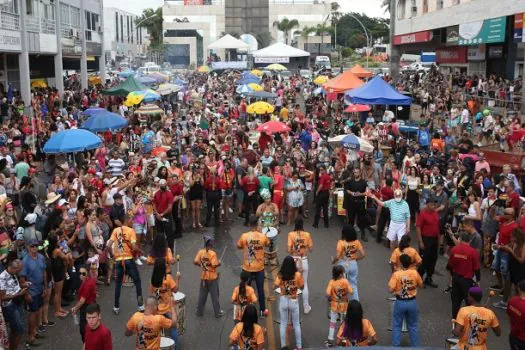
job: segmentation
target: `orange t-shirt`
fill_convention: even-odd
[[[229,337],[230,341],[234,342],[238,345],[240,349],[256,349],[258,344],[260,345],[265,343],[264,337],[264,333],[262,327],[257,324],[254,324],[254,334],[249,338],[243,336],[243,323],[239,321],[234,327],[231,332]]]
[[[300,256],[302,257],[307,255],[309,250],[313,247],[313,244],[310,233],[303,231],[293,231],[288,234],[288,239],[287,243],[291,256]]]
[[[294,299],[296,299],[298,295],[298,290],[303,288],[304,284],[303,278],[300,272],[296,272],[294,278],[289,280],[282,280],[280,276],[277,276],[274,282],[275,287],[279,287],[281,296],[288,296]]]
[[[344,328],[345,330],[345,321],[341,324],[338,330],[337,337],[339,340],[347,342],[346,347],[350,347],[357,346],[361,347],[368,346],[369,338],[376,336],[376,333],[371,323],[368,319],[362,319],[363,333],[361,339],[353,340],[347,338],[343,336]],[[340,346],[345,346],[344,344]]]
[[[239,286],[234,288],[231,298],[231,303],[235,303],[237,307],[234,307],[235,312],[234,315],[234,320],[240,321],[245,308],[248,304],[252,304],[256,302],[257,298],[254,290],[251,286],[246,286],[246,291],[244,296],[239,295]]]
[[[178,286],[172,276],[168,274],[165,278],[160,288],[156,288],[150,285],[150,292],[157,298],[158,304],[157,310],[159,314],[165,314],[171,310],[170,302],[172,298],[172,290]]]
[[[331,298],[330,307],[333,312],[342,313],[346,313],[347,308],[349,300],[349,294],[353,294],[352,288],[350,284],[346,278],[341,278],[337,280],[329,280],[326,290],[326,295]]]
[[[114,242],[113,247],[113,254],[116,261],[126,260],[133,259],[132,244],[135,244],[137,240],[135,231],[131,228],[126,226],[122,226],[114,229],[111,236],[110,240]]]
[[[394,270],[401,270],[402,266],[399,259],[401,255],[406,254],[404,255],[408,255],[411,259],[412,263],[410,266],[410,269],[417,269],[417,265],[421,264],[422,260],[421,256],[419,254],[415,249],[411,247],[407,247],[401,252],[398,247],[393,251],[391,257],[390,256],[390,261],[394,266]]]
[[[160,348],[161,329],[167,329],[171,327],[172,321],[164,316],[160,315],[145,315],[140,312],[135,312],[127,323],[127,329],[136,333],[136,337],[135,350],[159,350]]]
[[[481,350],[486,350],[486,340],[489,329],[498,327],[499,325],[498,319],[493,311],[484,307],[474,306],[465,306],[460,309],[456,318],[455,322],[462,326],[463,326],[463,332],[458,343],[458,349]]]
[[[357,258],[357,253],[363,249],[361,242],[359,240],[355,240],[350,242],[348,242],[344,240],[338,240],[336,249],[337,255],[337,259],[343,259],[356,260]]]
[[[417,270],[409,269],[403,270],[395,271],[392,275],[388,284],[390,290],[395,293],[398,298],[403,299],[410,299],[416,297],[417,293],[417,288],[423,286],[422,280]]]
[[[167,270],[166,271],[167,273],[171,273],[171,264],[175,261],[174,259],[170,248],[166,248],[166,254],[165,258],[166,262],[166,266]],[[145,262],[149,265],[153,265],[155,262],[155,258],[151,255],[147,257],[147,261]]]
[[[214,280],[218,278],[218,275],[216,270],[219,263],[216,253],[212,250],[201,249],[197,254],[193,262],[201,267],[201,272],[200,276],[201,280]]]
[[[265,246],[266,247],[271,243],[267,237],[267,236],[257,231],[251,231],[242,234],[237,243],[237,247],[240,249],[243,249],[243,260],[242,269],[249,272],[257,272],[264,269]]]

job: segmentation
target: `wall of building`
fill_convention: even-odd
[[[290,34],[290,38],[293,37],[293,32],[297,31],[306,26],[315,26],[318,24],[322,24],[330,13],[330,4],[327,2],[316,4],[312,3],[302,4],[295,4],[291,7],[290,4],[280,3],[270,3],[269,10],[269,29],[272,36],[276,41],[284,42],[284,33],[280,32],[272,25],[276,21],[280,21],[285,18],[292,19],[296,19],[299,23],[299,27],[293,30]]]

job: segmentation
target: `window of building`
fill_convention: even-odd
[[[130,36],[131,42],[133,45],[133,17],[130,17]]]
[[[438,10],[443,9],[444,5],[444,0],[437,0],[437,4],[436,6]]]
[[[18,14],[19,12],[18,4],[18,0],[5,0],[0,2],[0,11],[9,13],[14,14]]]
[[[80,28],[81,24],[80,16],[81,16],[80,12],[80,8],[70,6],[70,25],[74,27]]]
[[[70,6],[66,4],[62,3],[60,3],[60,21],[62,25],[69,25],[70,23]]]
[[[428,0],[423,0],[423,7],[422,11],[423,13],[427,13],[428,11]]]
[[[32,16],[37,16],[38,1],[36,0],[25,0],[26,2],[26,14]]]
[[[127,28],[126,26],[127,32],[127,42],[130,43],[130,17],[128,16],[126,16],[126,20]]]
[[[121,41],[122,43],[124,41],[123,36],[124,38],[123,33],[124,35],[123,26],[123,17],[124,16],[120,15],[120,28],[121,34],[120,32]]]
[[[54,4],[52,3],[47,4],[43,2],[40,2],[40,12],[43,18],[51,20],[54,20],[55,18],[54,8]]]
[[[88,11],[85,11],[86,23],[86,27],[87,29],[92,31],[96,31],[98,26],[99,20],[99,15]]]
[[[416,2],[416,0],[411,0],[411,17],[416,17],[418,12],[418,8]]]
[[[92,31],[88,30],[85,30],[85,40],[88,41],[92,41]]]
[[[118,43],[119,39],[119,28],[118,13],[115,13],[115,17],[116,33],[116,40]]]
[[[405,0],[398,0],[397,5],[397,15],[398,19],[403,19],[405,18],[405,14],[406,4]]]

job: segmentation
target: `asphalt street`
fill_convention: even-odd
[[[202,234],[213,229],[184,233],[183,238],[177,240],[176,253],[181,255],[180,267],[181,277],[180,291],[186,295],[187,332],[180,338],[181,349],[228,349],[228,336],[233,326],[231,305],[229,301],[233,288],[238,284],[242,254],[236,247],[236,241],[246,229],[238,218],[230,225],[223,224],[216,232],[216,249],[218,256],[225,250],[220,271],[220,293],[221,307],[227,314],[218,320],[214,316],[210,299],[206,305],[204,318],[195,316],[195,311],[199,285],[199,268],[192,264],[195,254],[202,245]],[[310,270],[309,279],[311,313],[305,316],[301,308],[303,348],[322,348],[328,332],[327,305],[325,289],[331,275],[331,256],[335,254],[336,243],[340,235],[342,221],[339,217],[331,218],[331,228],[312,229],[312,219],[305,220],[305,229],[312,233],[314,248],[309,261]],[[389,295],[386,285],[391,274],[388,262],[390,251],[383,245],[379,245],[371,238],[368,243],[364,243],[366,258],[359,262],[359,292],[365,315],[372,323],[378,335],[378,345],[390,345],[391,335],[388,329],[390,324],[391,302],[386,299]],[[445,339],[451,335],[451,308],[450,295],[441,291],[448,281],[445,267],[446,259],[440,256],[437,268],[439,275],[433,279],[440,285],[438,289],[424,289],[419,291],[417,299],[420,312],[419,323],[421,346],[445,348]],[[112,313],[114,283],[110,286],[99,286],[100,295],[98,299],[103,311],[103,323],[112,330],[114,349],[133,349],[134,337],[124,337],[125,324],[136,308],[135,287],[124,287],[122,291],[120,316]],[[55,349],[59,346],[65,345],[73,349],[81,349],[80,334],[71,317],[63,320],[56,320],[57,326],[49,329],[40,349]],[[275,321],[279,319],[278,304],[276,300],[268,303],[272,315],[258,322],[267,328],[267,349],[280,349],[279,326]],[[488,349],[507,349],[509,325],[504,310],[495,309],[503,331],[502,338],[497,338],[492,332],[488,337]],[[284,226],[278,238],[279,258],[285,257],[287,234],[293,227]],[[146,265],[139,267],[144,291],[148,291],[152,268]],[[482,285],[487,296],[488,287],[492,281],[490,271],[483,269]],[[267,271],[267,290],[273,290],[272,272]],[[408,335],[404,335],[404,343],[408,345]],[[270,297],[276,296],[272,291]]]

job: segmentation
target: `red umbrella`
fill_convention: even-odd
[[[363,112],[370,111],[371,109],[371,107],[367,105],[357,104],[351,104],[343,111],[347,113],[359,112]]]
[[[260,132],[264,132],[268,134],[274,133],[287,132],[291,130],[287,125],[281,122],[275,121],[270,121],[260,125],[256,130]]]

